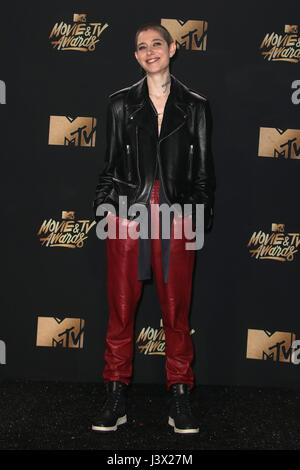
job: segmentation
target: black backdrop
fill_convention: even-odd
[[[0,80],[6,84],[6,103],[0,106],[1,129],[2,249],[2,308],[0,322],[0,339],[6,344],[6,359],[0,366],[0,379],[27,379],[90,381],[101,381],[107,318],[105,242],[97,239],[93,226],[82,248],[42,247],[38,232],[44,220],[62,221],[62,211],[73,211],[76,219],[93,221],[91,205],[99,172],[102,168],[105,146],[105,115],[108,95],[142,78],[134,56],[133,41],[136,28],[144,21],[165,18],[208,22],[207,50],[193,50],[181,46],[171,72],[186,85],[208,97],[213,115],[212,144],[217,177],[215,229],[205,239],[205,246],[197,255],[190,322],[194,333],[196,382],[202,384],[299,385],[299,369],[291,360],[286,341],[287,359],[272,353],[279,332],[291,333],[293,338],[300,337],[299,296],[299,254],[292,262],[253,258],[247,246],[252,234],[260,230],[269,234],[273,223],[284,224],[285,233],[300,232],[298,210],[300,161],[296,158],[267,158],[258,156],[260,128],[293,129],[299,146],[299,105],[292,103],[292,82],[300,79],[299,62],[264,60],[260,46],[267,33],[284,34],[285,25],[300,25],[300,9],[297,1],[221,1],[183,2],[175,1],[129,2],[60,1],[13,3],[2,9],[0,42],[1,64]],[[108,23],[94,51],[57,50],[50,44],[49,34],[56,23],[73,24],[73,13],[86,14],[86,22]],[[50,116],[97,117],[95,146],[48,145]],[[38,321],[51,316],[54,325],[66,318],[82,319],[85,325],[81,346],[37,346]],[[150,282],[145,284],[136,319],[136,338],[143,328],[160,329],[160,312],[155,284]],[[142,354],[136,343],[133,381],[140,382],[164,382],[164,355]],[[253,360],[247,348],[248,330],[257,330],[258,356]],[[272,338],[276,339],[263,348],[259,346],[259,335]],[[44,333],[52,342],[51,331],[44,326]]]

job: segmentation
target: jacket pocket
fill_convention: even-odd
[[[121,180],[118,178],[113,177],[114,189],[113,194],[113,198],[117,203],[121,202],[119,200],[119,196],[126,196],[127,198],[128,205],[130,205],[135,202],[135,198],[137,189],[137,185],[135,184],[129,183],[126,181]],[[124,204],[124,202],[121,203]]]

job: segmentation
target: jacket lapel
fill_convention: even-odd
[[[125,105],[128,111],[129,122],[131,121],[148,132],[157,137],[157,119],[151,106],[148,91],[147,79],[146,76],[130,88],[127,95]],[[184,125],[187,115],[187,103],[184,99],[185,86],[182,84],[171,74],[171,84],[170,93],[166,102],[162,124],[159,139],[160,141],[166,138]]]

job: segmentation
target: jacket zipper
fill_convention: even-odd
[[[132,167],[131,162],[130,149],[130,145],[128,144],[126,144],[126,149],[127,163],[126,161],[128,172],[128,179],[132,179]]]
[[[124,184],[135,188],[136,186],[137,188],[137,185],[130,183],[127,182],[114,177],[112,177],[113,180],[117,182],[123,183]]]
[[[190,144],[189,156],[188,167],[188,178],[191,182],[192,178],[192,167],[193,151],[193,144]]]
[[[137,162],[137,169],[138,173],[139,181],[138,189],[136,194],[137,194],[140,188],[141,184],[141,180],[139,166],[139,156],[138,139],[138,128],[136,125],[136,146]]]

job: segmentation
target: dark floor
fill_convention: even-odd
[[[164,385],[132,385],[129,390],[128,423],[122,426],[115,432],[103,434],[91,431],[92,416],[104,399],[104,388],[102,384],[89,384],[30,382],[21,382],[5,383],[1,382],[0,387],[1,408],[0,431],[0,449],[18,449],[127,450],[173,450],[270,449],[300,449],[300,409],[299,405],[300,391],[282,389],[239,387],[200,386],[192,392],[194,408],[200,422],[200,433],[195,435],[176,435],[167,424],[167,393]]]

